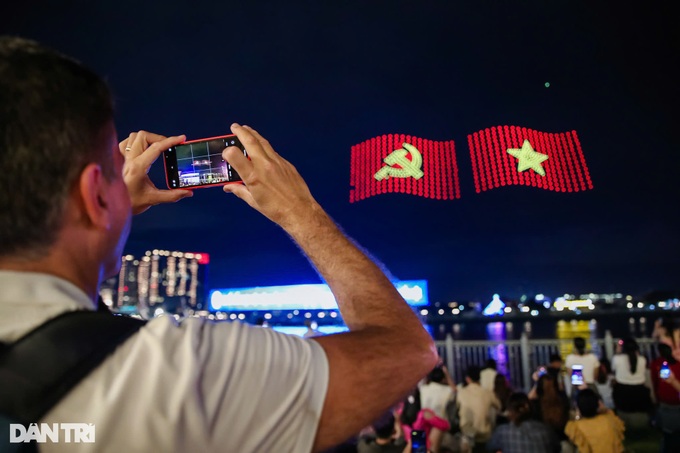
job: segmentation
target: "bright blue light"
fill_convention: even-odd
[[[310,310],[334,310],[338,308],[334,297],[328,286],[324,284],[308,284],[300,285],[220,289],[211,291],[209,298],[211,311],[230,311],[291,310],[295,309]],[[410,280],[393,282],[398,291],[410,306],[428,306],[427,280]]]
[[[308,330],[306,326],[273,326],[272,329],[279,332],[287,334],[294,335],[302,337]],[[324,335],[348,331],[348,328],[345,326],[317,326],[316,330]]]
[[[504,313],[505,303],[500,299],[498,294],[494,294],[491,301],[483,311],[483,315],[488,316],[503,315]]]

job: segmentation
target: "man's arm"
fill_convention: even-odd
[[[328,389],[312,451],[322,451],[358,432],[406,394],[436,364],[437,356],[433,342],[416,316],[378,266],[344,235],[314,199],[305,183],[292,165],[276,153],[266,140],[250,128],[233,125],[232,129],[249,153],[250,161],[235,148],[227,148],[223,155],[243,179],[245,185],[226,185],[223,190],[233,193],[283,228],[302,249],[332,290],[344,320],[351,332],[314,338],[323,348],[329,360],[329,378]]]

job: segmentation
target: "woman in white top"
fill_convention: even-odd
[[[639,347],[636,341],[632,338],[627,338],[619,343],[620,352],[613,357],[612,362],[612,369],[615,379],[615,383],[613,389],[613,399],[617,411],[628,412],[648,412],[651,408],[652,403],[651,401],[650,390],[645,384],[646,380],[647,362],[646,358],[639,353]]]
[[[586,352],[586,342],[584,338],[580,337],[576,337],[574,340],[574,351],[565,358],[565,367],[569,376],[571,375],[573,366],[578,365],[582,366],[583,382],[597,393],[597,389],[595,383],[600,364],[599,359],[591,352]],[[571,391],[572,396],[575,396],[575,390],[572,386]]]

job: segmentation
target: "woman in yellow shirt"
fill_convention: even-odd
[[[623,443],[625,426],[623,422],[610,410],[605,407],[602,401],[596,393],[590,389],[583,389],[578,393],[577,402],[579,417],[575,420],[569,421],[565,428],[565,433],[571,441],[578,449],[579,453],[620,453],[624,451]]]

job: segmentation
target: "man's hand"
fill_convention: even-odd
[[[252,207],[285,229],[296,224],[299,219],[304,218],[313,210],[319,208],[305,182],[292,164],[280,156],[262,136],[250,127],[233,124],[230,129],[240,140],[247,152],[250,159],[246,158],[237,147],[226,148],[223,153],[224,159],[235,168],[245,184],[226,184],[223,191],[232,193],[245,201]]]
[[[192,191],[179,189],[173,190],[161,190],[156,187],[147,175],[151,166],[157,159],[163,151],[175,145],[182,143],[185,139],[185,135],[168,137],[144,131],[132,132],[128,138],[119,143],[119,149],[125,160],[123,175],[131,200],[133,214],[138,214],[145,211],[150,207],[162,203],[171,203],[193,195]]]

